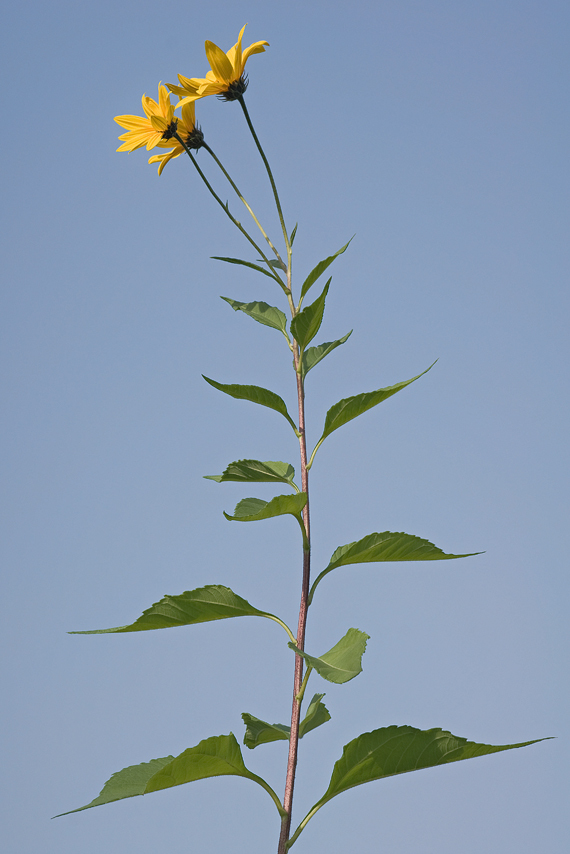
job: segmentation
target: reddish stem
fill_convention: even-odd
[[[297,647],[304,651],[305,634],[308,606],[308,598],[310,586],[310,526],[307,457],[305,431],[304,392],[304,381],[299,369],[299,352],[295,341],[294,348],[294,359],[297,381],[299,421],[302,491],[306,493],[307,499],[303,514],[308,549],[303,551],[303,572],[297,636]],[[293,696],[287,771],[283,807],[287,814],[282,820],[278,849],[278,854],[285,854],[290,832],[294,788],[298,749],[301,702],[298,698],[303,680],[303,658],[299,655],[295,655],[295,663]]]

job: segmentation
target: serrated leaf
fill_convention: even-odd
[[[210,257],[214,260],[219,260],[228,263],[245,266],[255,270],[275,280],[277,277],[273,275],[267,270],[257,264],[240,259],[228,257],[212,256]]]
[[[222,475],[210,476],[204,476],[217,482],[282,482],[292,484],[295,473],[294,467],[287,463],[276,461],[239,460],[228,465]]]
[[[140,765],[126,768],[114,775],[105,786],[98,798],[87,805],[71,812],[75,812],[115,800],[150,793],[186,783],[217,776],[237,776],[246,778],[258,783],[270,794],[282,816],[284,811],[276,794],[264,780],[247,769],[243,761],[241,751],[233,733],[209,738],[202,741],[195,747],[187,749],[177,757],[169,757]]]
[[[426,371],[406,381],[401,382],[393,386],[357,395],[341,400],[328,410],[326,417],[324,428],[320,443],[335,430],[382,402],[415,381],[429,371],[435,362]]]
[[[310,305],[306,307],[293,318],[290,325],[292,335],[303,350],[316,335],[322,323],[326,297],[328,293],[331,279],[329,278],[320,296]]]
[[[357,541],[338,547],[331,557],[328,565],[317,577],[312,586],[309,597],[309,604],[319,582],[330,572],[340,566],[359,563],[376,562],[415,561],[457,559],[476,555],[482,553],[449,554],[444,552],[429,541],[403,532],[387,532],[373,533]]]
[[[530,745],[546,739],[540,739],[514,744],[496,746],[471,742],[438,728],[424,731],[408,726],[389,726],[360,735],[344,747],[342,757],[335,764],[328,789],[303,820],[291,838],[289,845],[293,844],[309,820],[321,807],[335,796],[355,786],[399,774]]]
[[[264,388],[252,385],[222,384],[207,377],[202,375],[205,380],[213,387],[237,399],[247,400],[265,406],[278,412],[285,417],[297,433],[297,428],[290,416],[287,410],[286,404],[280,396],[273,392]]]
[[[289,740],[290,732],[290,727],[282,724],[271,724],[261,720],[254,716],[248,713],[242,713],[242,718],[246,727],[246,731],[244,737],[244,743],[249,749],[253,749],[258,746],[265,743],[270,743],[280,740]]]
[[[172,596],[168,595],[150,607],[132,624],[108,629],[70,632],[72,634],[90,634],[119,633],[160,629],[195,624],[234,617],[249,616],[267,617],[275,620],[273,615],[255,608],[246,600],[234,593],[230,588],[220,585],[206,585],[206,586]]]
[[[257,521],[288,514],[299,517],[307,501],[307,494],[302,492],[297,494],[276,496],[268,502],[255,498],[247,498],[242,500],[236,505],[233,516],[224,512],[225,519],[239,521]]]
[[[263,743],[269,743],[279,740],[289,740],[290,734],[290,727],[282,724],[269,724],[248,713],[242,713],[242,718],[246,726],[246,732],[244,736],[244,743],[248,748],[253,749]],[[325,694],[315,694],[299,727],[299,739],[307,733],[330,720],[331,716],[325,706],[321,701]]]
[[[287,320],[286,316],[281,310],[262,301],[258,301],[247,303],[241,302],[222,296],[221,298],[225,301],[236,311],[241,311],[261,324],[274,328],[284,333],[286,332]]]
[[[351,627],[346,634],[331,650],[319,657],[314,657],[301,650],[293,643],[289,642],[288,646],[298,654],[326,680],[338,684],[342,684],[354,678],[362,671],[361,660],[366,648],[366,643],[369,638],[367,634]]]
[[[79,808],[54,816],[59,817],[116,801],[121,799],[128,798],[144,794],[148,781],[160,770],[173,760],[174,756],[169,756],[153,760],[149,762],[126,767],[120,771],[113,774],[105,784],[99,795],[89,803]]]
[[[306,734],[314,729],[331,720],[330,714],[325,705],[321,702],[325,694],[314,694],[304,718],[301,722],[299,729],[299,737],[301,738]]]
[[[353,238],[350,239],[344,246],[333,255],[327,257],[316,265],[304,282],[301,291],[301,298],[303,298],[311,287],[318,279],[322,274],[339,255],[345,252]]]
[[[317,364],[336,348],[346,342],[352,333],[352,330],[340,339],[332,342],[326,342],[315,347],[310,347],[303,352],[302,361],[302,375],[303,377]]]

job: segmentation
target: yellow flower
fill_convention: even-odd
[[[246,63],[250,55],[264,52],[268,41],[257,41],[243,51],[241,44],[245,26],[241,30],[236,44],[226,54],[210,40],[205,42],[206,55],[211,68],[204,78],[187,78],[178,74],[180,86],[168,84],[168,89],[179,96],[181,100],[177,106],[183,105],[209,95],[215,94],[226,100],[236,100],[244,93],[247,87],[247,79],[244,73]]]
[[[179,156],[187,149],[197,149],[201,147],[203,143],[203,133],[195,124],[195,104],[193,102],[185,104],[182,108],[182,112],[181,117],[178,121],[176,132],[184,142],[186,147],[181,144],[179,140],[175,140],[175,144],[170,150],[160,154],[156,154],[149,158],[149,163],[159,163],[158,173],[160,176],[165,166],[170,160]],[[161,147],[172,145],[172,141],[168,142],[164,141],[158,145]]]
[[[148,163],[159,162],[159,176],[167,162],[183,153],[186,148],[174,137],[175,133],[183,140],[187,148],[194,149],[201,147],[204,136],[195,123],[195,104],[191,103],[183,105],[181,119],[174,117],[174,106],[170,102],[170,95],[166,87],[159,85],[159,103],[144,94],[142,104],[146,117],[127,115],[115,117],[115,121],[129,131],[118,138],[124,142],[116,151],[132,151],[144,146],[149,150],[155,147],[170,149],[165,152],[151,157]]]
[[[114,120],[122,127],[126,128],[128,132],[119,136],[119,140],[123,140],[123,144],[116,151],[133,151],[145,145],[148,150],[160,145],[167,139],[171,137],[177,121],[174,117],[174,106],[170,102],[170,95],[166,87],[159,85],[159,99],[158,103],[146,95],[142,96],[142,106],[146,117],[130,115],[117,116]]]

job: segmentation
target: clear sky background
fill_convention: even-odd
[[[327,439],[312,470],[314,568],[321,570],[336,547],[379,530],[405,531],[429,539],[447,552],[486,552],[462,561],[346,567],[323,581],[310,616],[307,647],[322,654],[352,625],[371,634],[360,677],[341,687],[312,677],[308,692],[324,691],[332,719],[301,744],[295,818],[299,820],[324,791],[344,744],[362,732],[392,724],[443,728],[472,740],[498,744],[556,735],[557,741],[361,786],[335,799],[311,821],[294,851],[365,854],[566,854],[569,750],[568,627],[568,201],[570,9],[563,0],[407,0],[269,3],[23,0],[3,11],[2,343],[4,758],[2,806],[4,850],[18,854],[264,852],[277,849],[278,816],[263,790],[237,778],[218,778],[52,820],[51,816],[90,802],[113,772],[231,731],[243,738],[242,711],[286,724],[290,709],[293,657],[278,626],[248,618],[160,632],[80,637],[65,632],[127,624],[159,598],[210,583],[226,584],[253,603],[295,624],[300,584],[298,528],[288,517],[250,525],[229,524],[222,516],[244,495],[271,496],[276,490],[203,481],[240,457],[297,461],[296,437],[279,414],[218,394],[200,376],[273,388],[296,407],[289,353],[280,334],[231,311],[218,295],[283,304],[279,290],[259,275],[208,260],[213,255],[253,256],[182,157],[168,165],[160,179],[142,151],[118,155],[116,114],[139,113],[142,92],[155,96],[158,82],[206,73],[205,38],[228,49],[247,20],[245,43],[267,38],[271,48],[250,60],[247,103],[278,180],[289,228],[299,221],[295,261],[297,287],[315,263],[357,235],[336,264],[320,340],[332,340],[355,328],[351,339],[310,374],[307,383],[309,445],[319,437],[325,410],[342,397],[402,381],[439,362],[424,378]],[[207,138],[278,240],[279,233],[265,176],[238,106],[209,98],[196,111]],[[282,794],[287,744],[282,742],[244,751],[245,762]]]

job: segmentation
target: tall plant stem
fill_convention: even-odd
[[[253,210],[219,159],[209,145],[203,142],[202,147],[209,153],[220,169],[228,181],[238,197],[247,209],[279,262],[282,270],[287,273],[287,267],[283,261],[278,251],[275,247],[259,221]]]
[[[272,189],[278,214],[282,229],[288,256],[288,267],[290,270],[291,264],[291,243],[287,231],[277,189],[268,160],[260,143],[254,128],[242,94],[238,99],[243,111],[248,125],[253,138],[264,163]]]
[[[299,424],[302,490],[307,494],[307,501],[303,513],[307,547],[303,551],[302,585],[296,644],[299,649],[304,650],[310,580],[310,533],[309,490],[305,428],[304,379],[300,370],[300,356],[298,344],[294,340],[294,360],[297,382]],[[285,854],[290,833],[293,798],[298,750],[300,716],[302,699],[301,690],[303,679],[303,658],[296,654],[295,660],[293,696],[288,759],[283,807],[286,813],[282,820],[278,849],[278,854]],[[292,316],[297,314],[291,297],[289,297]]]
[[[191,149],[189,149],[180,135],[176,133],[173,137],[182,145],[206,186],[214,198],[224,211],[230,220],[256,250],[267,265],[273,277],[278,283],[284,292],[288,294],[288,299],[290,300],[287,287],[275,273],[270,261],[262,250],[236,218],[230,212],[227,205],[224,204],[211,185],[201,169],[192,153]]]

